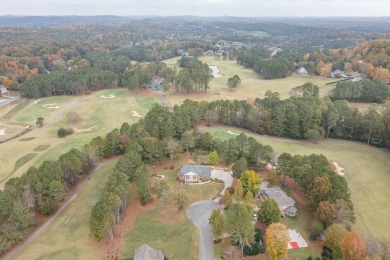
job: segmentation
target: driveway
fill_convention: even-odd
[[[211,230],[211,226],[209,224],[209,218],[213,210],[218,209],[222,209],[222,206],[220,204],[210,201],[201,201],[191,204],[187,210],[187,217],[192,220],[193,224],[198,227],[200,233],[200,237],[199,260],[214,260],[213,245],[213,239]]]
[[[211,171],[211,178],[214,179],[216,178],[220,180],[224,181],[225,186],[221,193],[221,195],[224,195],[226,188],[227,188],[231,187],[233,182],[233,178],[230,172],[227,172],[221,169],[215,169]]]

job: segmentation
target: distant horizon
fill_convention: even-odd
[[[37,0],[33,1],[19,0],[1,0],[1,5],[0,16],[100,16],[104,15],[121,16],[186,16],[219,17],[225,16],[255,18],[270,17],[372,17],[390,17],[390,1],[386,0],[275,0],[162,0],[113,0],[109,1],[97,0]]]
[[[316,15],[318,16],[307,16],[309,15],[303,16],[245,16],[223,15],[158,15],[154,14],[132,15],[128,15],[106,14],[88,14],[84,15],[80,14],[66,14],[62,15],[30,14],[32,15],[26,14],[0,14],[0,17],[110,17],[108,16],[115,17],[141,17],[139,18],[146,17],[144,18],[151,17],[158,17],[162,18],[169,17],[192,17],[197,18],[195,17],[210,18],[254,18],[252,19],[261,18],[390,18],[390,15],[384,16],[341,16],[335,15],[336,16],[329,15],[325,16]]]

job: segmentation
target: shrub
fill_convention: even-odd
[[[74,133],[73,129],[71,128],[66,129],[61,127],[58,131],[57,133],[58,137],[60,137],[61,138]]]
[[[244,254],[247,256],[251,256],[258,255],[260,253],[260,249],[258,244],[256,243],[249,245],[245,245],[243,251],[244,249]]]
[[[265,253],[266,249],[266,248],[264,244],[259,244],[259,253],[261,253],[261,254]]]

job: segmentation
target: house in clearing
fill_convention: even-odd
[[[0,85],[0,95],[4,94],[9,91],[7,89],[4,85],[3,85]]]
[[[208,166],[196,165],[182,165],[181,169],[179,173],[179,180],[184,181],[187,183],[205,181],[211,179],[211,175],[212,167]]]
[[[297,212],[297,210],[295,206],[295,201],[290,197],[282,190],[279,188],[268,188],[268,182],[263,182],[262,186],[261,187],[261,192],[260,194],[263,200],[268,199],[273,199],[277,203],[282,214],[285,215],[292,217],[296,216]]]
[[[135,250],[134,260],[163,260],[167,259],[161,250],[156,250],[146,244],[143,244],[143,245]]]
[[[160,77],[156,76],[158,77],[154,77],[152,82],[151,87],[153,90],[158,91],[162,89],[163,88],[164,78]]]
[[[300,67],[297,71],[298,74],[307,74],[308,73],[306,69],[304,67]]]

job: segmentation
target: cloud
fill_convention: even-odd
[[[106,14],[121,15],[191,15],[214,16],[228,15],[233,16],[388,16],[390,8],[390,1],[386,0],[109,0],[36,0],[32,1],[20,0],[0,0],[0,15],[6,15],[10,14],[17,15],[102,15]]]

